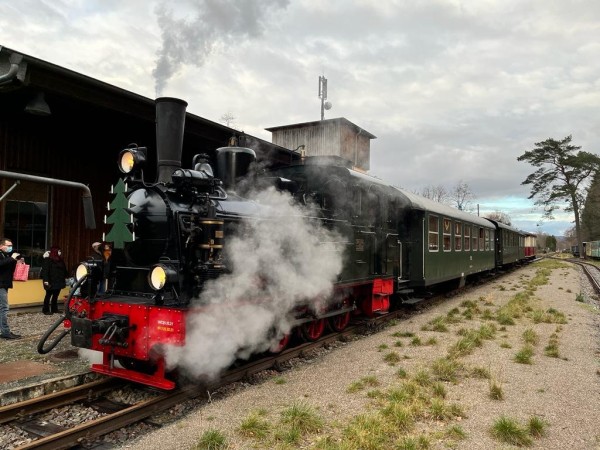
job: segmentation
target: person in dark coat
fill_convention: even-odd
[[[113,247],[113,242],[101,241],[103,242],[95,242],[91,245],[95,253],[90,258],[95,261],[101,269],[101,278],[98,283],[96,294],[102,294],[106,292],[111,274],[112,266],[111,260]]]
[[[66,280],[68,273],[65,263],[62,257],[62,253],[59,247],[53,246],[50,250],[48,257],[44,258],[40,275],[43,281],[43,286],[46,291],[42,311],[46,315],[58,313],[58,297],[60,292],[66,285]]]
[[[13,276],[16,265],[21,254],[13,252],[13,245],[10,239],[1,237],[0,240],[0,337],[4,339],[17,339],[22,336],[11,332],[8,322],[8,313],[9,309],[8,294],[8,289],[13,288]]]

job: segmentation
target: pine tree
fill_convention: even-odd
[[[521,184],[531,185],[530,198],[536,198],[535,204],[544,207],[544,217],[553,219],[553,212],[564,204],[564,211],[573,211],[578,245],[582,248],[582,241],[580,210],[584,201],[583,195],[589,183],[589,177],[596,174],[600,169],[600,157],[584,151],[579,151],[581,147],[570,144],[573,136],[569,136],[559,141],[550,138],[544,141],[536,143],[534,149],[524,153],[516,160],[528,162],[538,169],[527,177]]]
[[[591,241],[600,240],[600,175],[596,174],[594,177],[586,198],[582,215],[582,237],[583,241]]]

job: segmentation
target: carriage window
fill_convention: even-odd
[[[462,223],[458,222],[454,222],[454,243],[455,241],[454,247],[456,251],[461,251],[462,249]]]
[[[443,218],[443,250],[446,251],[451,251],[451,223],[450,219]]]
[[[485,231],[485,250],[488,251],[490,250],[490,231],[491,230],[487,229]]]
[[[429,251],[439,251],[439,218],[436,216],[429,216],[428,244]]]
[[[478,234],[477,227],[474,226],[472,232],[473,230],[472,239],[472,249],[473,251],[477,251],[478,249]]]
[[[479,251],[484,251],[484,245],[485,247],[484,240],[484,229],[480,227],[479,230]]]
[[[471,226],[467,225],[464,228],[464,248],[465,252],[470,250],[471,236]]]

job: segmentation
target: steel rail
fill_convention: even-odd
[[[316,341],[304,343],[258,359],[249,361],[241,366],[224,372],[217,382],[183,386],[175,391],[168,392],[150,400],[144,401],[98,418],[48,436],[40,438],[17,448],[14,450],[51,450],[68,449],[77,445],[88,444],[109,433],[148,418],[182,402],[196,398],[210,399],[211,392],[231,383],[242,380],[265,370],[271,369],[280,370],[281,364],[290,360],[309,356],[311,351],[338,341],[343,341],[354,335],[359,335],[382,326],[387,322],[417,313],[419,309],[428,305],[436,305],[438,301],[443,301],[442,295],[435,295],[411,306],[414,310],[399,309],[380,316],[352,323],[342,331],[328,333]],[[5,408],[5,418],[11,413],[21,417],[36,412],[33,406],[29,413],[27,402],[0,408],[0,421]],[[82,389],[78,399],[89,398],[89,387]],[[108,378],[94,382],[101,386],[116,379]],[[49,409],[39,406],[38,411]],[[59,393],[49,395],[59,397]],[[70,403],[63,399],[63,404]]]
[[[152,415],[165,410],[184,401],[194,397],[194,393],[199,394],[196,388],[188,390],[184,389],[164,394],[152,399],[146,400],[94,420],[89,421],[71,428],[36,440],[16,448],[15,450],[53,450],[68,449],[76,445],[88,443],[110,432],[140,421]]]
[[[600,273],[600,268],[594,264],[589,263],[584,261],[578,261],[573,259],[569,259],[566,261],[579,265],[583,270],[596,294],[600,294],[600,284],[597,279],[592,273],[593,270],[596,273]]]
[[[58,407],[73,403],[79,400],[88,399],[92,399],[101,394],[118,386],[124,384],[120,380],[108,378],[87,383],[48,394],[32,399],[0,407],[0,424],[2,424],[34,414],[42,412]]]

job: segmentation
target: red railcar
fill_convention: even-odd
[[[525,259],[530,260],[535,259],[536,255],[537,241],[537,235],[532,233],[524,232],[524,243]]]

